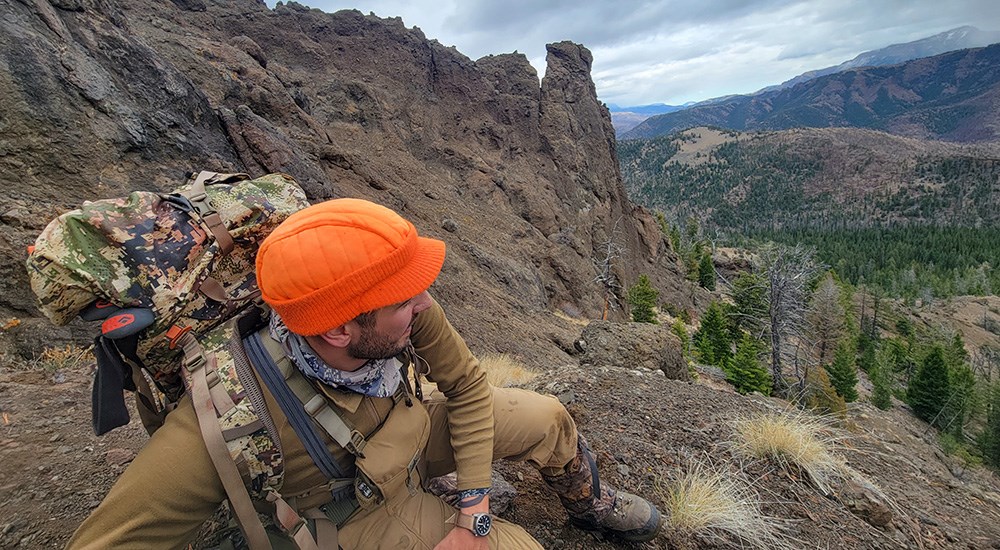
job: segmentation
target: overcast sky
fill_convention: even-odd
[[[922,38],[963,25],[972,25],[984,30],[1000,30],[1000,0],[534,0],[298,0],[304,4],[330,12],[350,8],[384,17],[400,16],[408,27],[418,26],[426,36],[458,50],[474,60],[486,55],[517,51],[525,54],[542,77],[545,69],[545,44],[569,39],[587,46],[594,55],[593,76],[601,101],[627,106],[655,103],[679,104],[731,94],[747,93],[787,80],[805,71],[836,65],[862,52]]]

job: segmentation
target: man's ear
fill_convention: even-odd
[[[350,343],[352,339],[353,331],[345,324],[333,328],[319,335],[320,338],[327,344],[336,348],[346,348]]]

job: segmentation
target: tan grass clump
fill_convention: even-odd
[[[841,458],[832,453],[832,449],[839,439],[832,434],[827,418],[804,412],[792,412],[760,414],[740,418],[734,422],[736,437],[734,444],[735,451],[747,457],[773,459],[785,466],[793,465],[806,474],[814,485],[825,494],[831,494],[831,481],[854,478],[856,473],[851,470]]]
[[[696,464],[694,468],[661,493],[668,519],[668,525],[672,535],[685,538],[695,536],[715,540],[724,544],[738,539],[740,547],[775,549],[791,548],[788,544],[778,537],[778,521],[762,514],[757,491],[741,476],[713,471],[701,464]]]
[[[590,319],[584,319],[579,317],[573,316],[561,310],[557,310],[552,313],[557,317],[578,326],[586,326],[590,323]]]
[[[487,374],[488,381],[495,387],[507,387],[524,385],[537,377],[539,374],[529,369],[507,354],[487,354],[479,358],[480,364]]]
[[[92,363],[91,347],[82,347],[72,344],[68,344],[64,346],[45,348],[35,359],[25,362],[25,368],[37,368],[52,373],[67,370],[76,370]]]

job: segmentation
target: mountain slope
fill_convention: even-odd
[[[856,69],[814,79],[787,89],[748,96],[738,96],[719,102],[652,117],[624,135],[620,139],[648,138],[663,135],[698,126],[710,126],[738,130],[772,130],[799,127],[852,127],[877,129],[904,136],[962,142],[986,141],[1000,138],[1000,43],[989,47],[957,51],[892,66]]]
[[[891,65],[901,63],[915,59],[932,56],[955,50],[983,47],[1000,41],[1000,31],[984,31],[971,26],[963,26],[912,42],[891,45],[880,49],[864,52],[854,58],[838,65],[804,73],[777,85],[762,89],[758,93],[788,88],[815,78],[848,70],[863,67]]]
[[[684,108],[684,106],[667,105],[661,103],[657,104],[627,107],[622,107],[612,104],[608,105],[613,126],[615,130],[616,134],[622,134],[633,128],[643,121],[651,116],[673,112]]]
[[[1000,149],[999,145],[968,146],[903,138],[875,131],[845,128],[831,129],[803,129],[754,133],[743,133],[698,127],[684,133],[652,139],[620,142],[619,157],[626,187],[635,202],[666,212],[670,221],[693,214],[713,226],[733,230],[811,226],[868,226],[882,223],[987,226],[1000,224]]]

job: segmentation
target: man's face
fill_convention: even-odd
[[[354,359],[384,359],[396,356],[407,347],[413,323],[418,313],[427,309],[431,306],[432,302],[430,295],[425,291],[410,299],[400,303],[384,307],[374,312],[375,321],[373,325],[368,326],[359,324],[360,328],[360,337],[351,340],[346,350]]]

